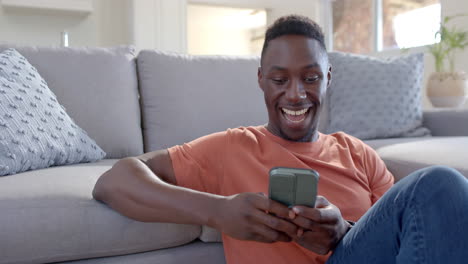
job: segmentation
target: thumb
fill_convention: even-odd
[[[316,202],[315,204],[315,208],[324,208],[330,205],[330,202],[323,196],[317,196]]]

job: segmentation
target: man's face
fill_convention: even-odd
[[[328,63],[326,52],[316,40],[297,35],[287,35],[271,40],[262,58],[262,64],[258,72],[258,81],[261,89],[263,90],[269,117],[268,130],[274,134],[288,140],[305,142],[314,140],[317,133],[318,120],[322,104],[325,98],[326,90],[330,83],[331,75],[331,68]]]

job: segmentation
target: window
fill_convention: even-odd
[[[406,48],[428,45],[435,43],[435,33],[439,29],[441,18],[441,10],[439,0],[337,0],[332,2],[333,22],[333,49],[340,51],[367,54],[391,49]]]
[[[333,23],[333,49],[339,51],[358,53],[370,53],[372,49],[372,0],[339,0],[332,3]]]
[[[440,5],[438,0],[432,0],[420,1],[414,0],[410,1],[394,0],[383,0],[383,49],[402,48],[407,48],[428,45],[434,43],[434,37],[440,25],[441,11]]]

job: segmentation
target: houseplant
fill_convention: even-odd
[[[453,19],[462,16],[467,16],[466,14],[450,16],[444,18],[441,24],[440,29],[434,37],[440,38],[440,42],[430,46],[429,51],[434,57],[435,61],[436,71],[430,75],[427,86],[427,94],[432,103],[436,107],[458,107],[464,103],[468,94],[468,76],[464,71],[455,71],[455,60],[456,52],[463,50],[468,46],[468,31],[459,29],[454,26],[450,28],[447,24]]]

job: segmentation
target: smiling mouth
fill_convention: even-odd
[[[285,108],[281,108],[283,114],[288,121],[295,123],[299,123],[305,120],[305,119],[310,108],[308,107],[309,108],[305,108],[298,110],[293,110]]]

